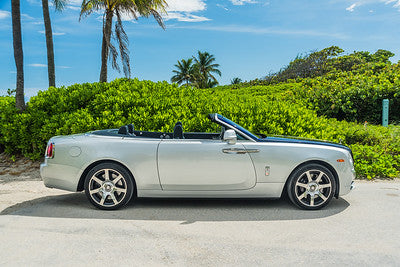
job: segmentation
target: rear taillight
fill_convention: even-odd
[[[46,149],[45,158],[53,158],[54,156],[55,144],[51,142],[49,143],[48,144]]]

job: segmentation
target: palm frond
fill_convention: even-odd
[[[212,63],[216,60],[214,56],[207,52],[203,52],[199,51],[197,53],[197,57],[192,57],[195,62],[194,66],[197,72],[196,76],[197,84],[198,82],[200,88],[205,88],[209,86],[211,81],[214,83],[218,83],[217,79],[216,78],[212,73],[218,74],[220,76],[222,75],[221,71],[217,68],[221,65],[214,63]]]
[[[81,9],[80,13],[79,20],[88,16],[94,12],[105,7],[105,2],[101,0],[83,0],[82,2]]]
[[[112,64],[112,68],[116,70],[120,73],[120,68],[117,61],[118,57],[118,52],[114,45],[110,42],[108,43],[109,53],[108,57]]]
[[[118,42],[123,69],[125,76],[126,77],[130,78],[131,72],[130,66],[129,47],[129,42],[128,37],[123,27],[123,26],[120,13],[117,9],[116,11],[117,21],[116,20],[115,27],[115,33],[117,42]]]
[[[52,0],[53,4],[54,4],[55,8],[56,11],[60,11],[64,10],[68,2],[68,0]]]

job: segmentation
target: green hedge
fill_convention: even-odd
[[[258,86],[235,89],[224,87],[209,89],[199,89],[180,87],[163,82],[155,82],[124,79],[120,79],[109,83],[78,84],[66,87],[48,89],[31,98],[25,113],[18,113],[14,107],[15,101],[14,97],[0,97],[0,144],[4,144],[6,152],[10,154],[19,153],[37,160],[43,155],[47,140],[54,135],[63,135],[99,129],[114,128],[133,122],[137,129],[145,130],[172,131],[176,121],[183,121],[184,131],[217,131],[216,126],[209,122],[205,115],[209,113],[218,112],[256,133],[297,136],[341,142],[350,146],[354,152],[356,170],[359,178],[395,177],[399,175],[400,167],[400,158],[399,127],[364,126],[317,116],[316,112],[307,108],[307,103],[299,100],[295,92],[298,84],[283,84],[271,86]]]
[[[304,79],[300,84],[297,90],[300,99],[307,99],[309,103],[309,107],[316,110],[319,115],[324,115],[342,120],[363,122],[366,121],[370,123],[377,124],[381,124],[382,104],[382,100],[386,98],[390,100],[389,107],[389,118],[391,122],[400,123],[400,66],[396,64],[394,65],[387,65],[377,73],[370,71],[362,73],[352,72],[345,72],[331,73],[324,76],[311,79]]]
[[[352,66],[355,68],[348,71],[334,70],[322,76],[311,78],[289,80],[289,82],[272,85],[272,84],[262,85],[269,82],[265,80],[256,80],[235,85],[229,87],[238,89],[258,87],[265,88],[275,91],[281,89],[288,94],[290,100],[300,104],[304,104],[311,109],[315,110],[319,116],[325,116],[342,120],[364,123],[366,121],[371,124],[381,124],[382,104],[382,99],[389,99],[389,119],[391,123],[400,124],[400,64],[381,63],[367,63],[360,65]],[[283,88],[292,88],[288,91]],[[228,85],[223,88],[229,88]]]

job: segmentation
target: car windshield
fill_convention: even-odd
[[[237,129],[241,132],[248,136],[249,137],[256,140],[260,138],[259,137],[249,131],[241,126],[226,118],[221,115],[218,114],[218,119],[228,124]]]

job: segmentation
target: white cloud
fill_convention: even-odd
[[[76,6],[68,5],[67,8],[72,10],[79,11],[81,10],[81,7],[80,6]]]
[[[354,11],[354,8],[358,5],[355,3],[346,8],[347,11],[352,12]]]
[[[233,5],[243,5],[247,3],[251,4],[256,3],[258,2],[254,0],[229,0],[231,1]]]
[[[217,4],[215,5],[227,11],[229,10],[226,6],[219,4]]]
[[[393,4],[393,7],[399,9],[400,11],[400,0],[384,0],[385,2],[385,4]]]
[[[206,10],[206,3],[202,0],[167,0],[168,8],[167,6],[166,11],[177,12],[195,12],[202,11]]]
[[[10,12],[2,10],[0,10],[0,19],[4,19],[10,17]]]
[[[204,0],[167,0],[168,5],[166,8],[167,14],[163,14],[163,18],[166,20],[171,20],[175,19],[179,21],[190,22],[194,22],[209,21],[210,19],[206,17],[196,14],[192,13],[198,12],[205,11],[207,6]],[[76,10],[80,10],[80,5],[81,7],[82,0],[70,0],[67,6],[71,9]],[[133,16],[129,14],[123,14],[121,19],[124,21],[128,21],[135,22],[135,20]],[[98,19],[102,21],[102,16]],[[244,0],[247,1],[252,1],[250,0]]]
[[[39,0],[27,0],[28,3],[32,5],[39,6],[41,6],[41,1]]]
[[[79,11],[81,10],[82,0],[69,0],[66,5],[65,8],[73,10],[79,10]]]
[[[35,20],[35,18],[27,14],[23,13],[22,12],[21,17],[29,20]]]
[[[59,36],[64,35],[67,33],[61,32],[53,32],[53,36]],[[45,34],[45,31],[38,31],[39,33],[44,34]]]
[[[387,5],[391,5],[392,7],[398,9],[400,12],[400,0],[359,0],[357,1],[345,9],[348,10],[346,11],[352,12],[354,11],[356,7],[358,7],[366,5],[378,4],[382,4],[383,3]],[[368,12],[372,13],[370,11]],[[369,9],[371,10],[373,9]]]
[[[77,6],[81,6],[82,2],[82,0],[69,0],[68,3],[68,4]]]
[[[171,28],[186,29],[203,30],[224,32],[241,33],[257,34],[280,35],[291,35],[312,36],[316,36],[343,39],[347,38],[347,36],[340,33],[331,33],[323,31],[323,32],[316,31],[310,30],[296,30],[273,28],[267,28],[247,26],[236,25],[216,26],[203,25],[201,26],[198,25],[194,26],[173,26],[169,25],[168,27]]]
[[[207,6],[203,0],[167,0],[168,6],[166,9],[167,13],[163,16],[165,20],[170,20],[175,19],[179,21],[188,22],[196,22],[209,21],[210,19],[206,17],[198,15],[192,14],[195,12],[205,11]]]
[[[136,23],[136,21],[134,17],[134,15],[133,17],[130,13],[122,12],[121,15],[121,20],[124,21],[130,21]],[[101,20],[103,20],[103,16],[99,16],[99,20],[103,21]]]
[[[202,16],[199,16],[188,13],[170,12],[169,11],[168,15],[164,16],[164,19],[167,20],[175,19],[179,21],[190,22],[195,22],[210,21],[210,19]]]
[[[47,67],[47,64],[34,63],[32,64],[28,64],[28,66],[33,67],[37,67],[42,68],[43,67]]]
[[[47,64],[35,63],[31,63],[33,64],[28,64],[28,66],[33,67],[42,68],[46,68],[47,66]],[[56,66],[57,68],[64,69],[69,69],[72,67],[66,66]]]

